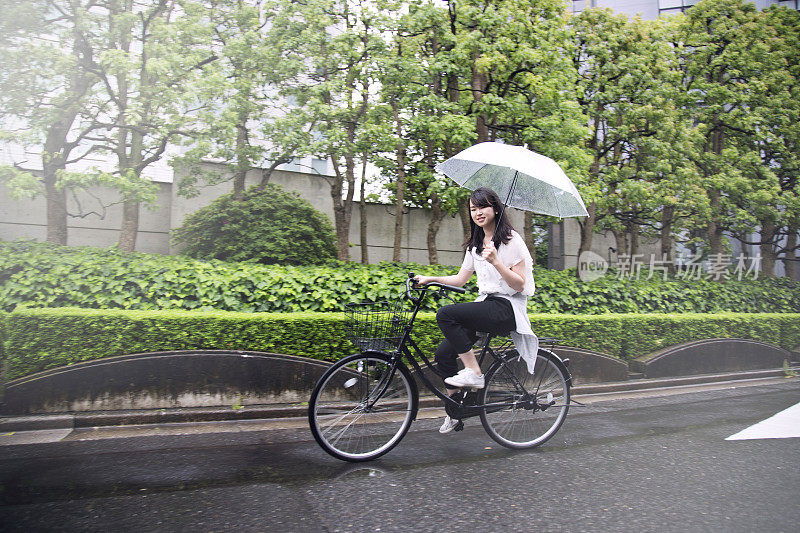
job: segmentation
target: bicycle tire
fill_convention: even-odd
[[[500,361],[496,363],[487,371],[485,385],[479,397],[480,404],[485,405],[480,414],[482,425],[491,438],[503,446],[516,449],[532,448],[541,445],[553,436],[563,424],[569,408],[570,396],[570,378],[559,359],[541,349],[537,355],[534,375],[528,372],[527,365],[513,349]]]
[[[405,435],[416,416],[418,407],[418,395],[416,384],[405,365],[399,364],[387,382],[387,377],[392,365],[390,356],[380,352],[366,352],[345,357],[329,368],[318,381],[310,398],[308,413],[310,428],[315,439],[326,452],[339,459],[354,462],[371,460],[381,456],[396,446]]]

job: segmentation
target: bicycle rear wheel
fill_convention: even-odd
[[[484,387],[478,401],[485,406],[480,414],[481,421],[487,433],[501,445],[511,448],[531,448],[542,444],[554,435],[563,423],[568,411],[570,398],[568,375],[549,353],[540,351],[537,356],[534,375],[528,372],[527,364],[513,351],[508,354],[501,363],[495,364],[487,373]]]
[[[402,439],[416,415],[418,404],[418,397],[415,383],[406,367],[400,363],[393,372],[390,358],[387,354],[366,352],[349,356],[336,363],[321,377],[311,396],[308,414],[311,431],[317,441],[324,450],[335,457],[349,461],[363,461],[376,458],[388,452]]]

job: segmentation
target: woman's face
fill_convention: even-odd
[[[495,221],[495,214],[493,206],[480,207],[475,205],[470,200],[470,212],[472,219],[476,225],[482,228],[493,225]]]

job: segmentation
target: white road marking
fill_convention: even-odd
[[[9,432],[0,434],[0,446],[30,444],[38,444],[56,442],[60,441],[71,433],[73,429],[69,428],[67,429],[37,430]]]
[[[796,438],[800,437],[800,402],[778,413],[771,417],[726,438],[726,440],[776,439],[779,438]]]

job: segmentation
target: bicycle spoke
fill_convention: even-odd
[[[537,357],[534,376],[527,372],[527,365],[508,359],[490,371],[482,397],[485,406],[480,420],[491,437],[505,446],[516,448],[523,448],[536,446],[546,441],[557,431],[566,415],[569,399],[569,387],[559,367],[548,358],[540,353]]]
[[[316,387],[309,405],[309,419],[314,437],[326,451],[339,458],[349,460],[363,460],[372,458],[386,452],[399,441],[408,429],[416,407],[416,398],[412,396],[410,378],[406,370],[394,369],[388,357],[380,354],[370,355],[364,354],[343,359],[329,370]]]

